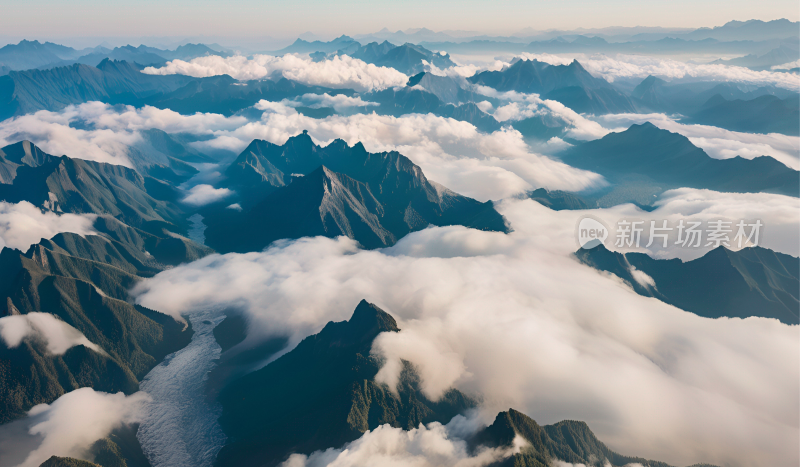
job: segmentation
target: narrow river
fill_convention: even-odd
[[[149,372],[140,385],[140,389],[151,396],[152,400],[145,409],[145,414],[137,435],[144,451],[153,467],[203,467],[212,465],[226,438],[217,422],[222,409],[217,403],[207,400],[205,386],[208,372],[213,368],[222,351],[212,333],[213,329],[225,317],[218,312],[204,311],[193,313],[190,317],[194,332],[191,343],[185,348],[166,357],[164,361]]]

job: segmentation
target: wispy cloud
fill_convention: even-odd
[[[256,55],[249,59],[243,56],[236,56],[225,58],[218,56],[207,56],[196,58],[190,61],[174,60],[160,68],[148,67],[143,70],[144,73],[161,75],[178,74],[201,77],[227,74],[238,80],[246,80],[263,79],[277,75],[306,84],[324,86],[334,88],[348,88],[360,91],[370,91],[405,85],[408,79],[406,75],[392,68],[376,66],[348,56],[337,56],[331,59],[315,62],[308,58],[293,54],[278,57],[267,55]]]
[[[114,429],[126,423],[138,422],[142,403],[149,399],[146,393],[138,392],[127,397],[124,393],[111,394],[97,392],[90,388],[81,388],[65,394],[50,404],[40,404],[30,410],[26,418],[0,426],[0,467],[36,467],[52,456],[84,458],[87,449],[96,441],[107,436]]]
[[[99,353],[106,354],[101,348],[87,339],[82,333],[73,327],[49,313],[32,312],[21,315],[11,315],[0,318],[0,336],[8,348],[14,348],[20,345],[24,340],[43,340],[46,345],[47,352],[53,355],[62,355],[70,348],[78,345],[82,345]]]
[[[797,334],[793,328],[769,319],[706,319],[639,295],[616,278],[582,265],[570,255],[578,247],[573,232],[583,212],[550,210],[530,200],[502,202],[500,209],[515,230],[508,235],[456,227],[431,228],[405,236],[394,248],[363,252],[348,238],[317,238],[278,243],[264,252],[212,256],[164,272],[142,283],[136,291],[140,303],[175,315],[203,307],[236,304],[248,313],[250,325],[244,349],[274,335],[290,336],[290,347],[329,322],[347,319],[361,298],[377,304],[398,318],[402,332],[380,335],[373,347],[389,363],[379,378],[391,384],[398,359],[411,360],[420,370],[424,390],[434,398],[451,386],[485,397],[481,412],[488,422],[499,410],[516,407],[544,424],[566,419],[584,420],[612,449],[681,465],[699,462],[744,466],[754,462],[788,466],[798,461],[800,368]],[[678,190],[651,214],[629,205],[588,212],[609,223],[632,212],[643,219],[682,216],[761,218],[770,229],[763,232],[761,245],[797,254],[798,200],[780,195],[744,195],[710,193],[700,190]]]
[[[181,202],[195,206],[202,206],[224,199],[233,194],[233,192],[226,188],[214,188],[213,186],[206,184],[199,184],[191,188],[188,192],[187,196]]]
[[[49,211],[44,211],[25,201],[15,204],[0,201],[0,249],[5,246],[22,250],[27,250],[30,245],[37,243],[42,239],[49,239],[61,232],[70,232],[85,235],[96,233],[92,227],[96,216],[88,214],[59,214]]]

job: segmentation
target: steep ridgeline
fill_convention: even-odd
[[[635,112],[636,107],[631,99],[602,78],[596,78],[583,68],[577,60],[568,65],[552,65],[535,60],[520,60],[503,71],[486,71],[479,73],[468,79],[471,83],[490,87],[502,92],[509,91],[540,94],[542,98],[555,100],[578,112],[597,114]]]
[[[383,43],[372,42],[351,52],[345,51],[348,55],[379,66],[390,67],[410,76],[424,71],[424,61],[441,69],[446,69],[455,66],[448,54],[444,53],[433,52],[419,45],[407,43],[397,47],[385,40]]]
[[[632,125],[628,130],[618,133],[611,133],[600,139],[570,148],[559,154],[563,161],[570,165],[601,174],[619,188],[620,196],[629,195],[632,190],[625,188],[633,185],[650,187],[649,199],[621,198],[615,202],[637,201],[646,204],[651,204],[653,195],[672,188],[684,187],[742,193],[765,192],[782,194],[795,197],[800,196],[800,179],[798,172],[769,156],[763,156],[748,160],[738,156],[727,159],[715,159],[710,157],[701,149],[693,145],[685,136],[660,129],[648,122],[640,125]]]
[[[141,174],[176,185],[181,183],[199,172],[190,164],[195,163],[214,163],[214,159],[196,151],[188,145],[188,141],[183,141],[180,135],[170,135],[161,130],[155,129],[139,130],[137,140],[126,147],[127,158],[136,170]],[[0,149],[0,184],[12,184],[18,168],[23,165],[32,166],[39,166],[48,161],[52,156],[43,152],[29,141],[21,141]]]
[[[137,390],[140,379],[166,355],[185,346],[191,337],[191,331],[167,316],[129,303],[128,290],[138,281],[137,266],[143,266],[134,259],[128,262],[126,245],[98,236],[81,237],[74,234],[60,234],[51,240],[44,240],[24,253],[14,249],[4,248],[0,253],[0,317],[38,312],[50,313],[82,333],[88,340],[102,349],[102,353],[80,345],[74,346],[61,355],[55,355],[47,350],[47,342],[41,339],[26,339],[18,346],[10,348],[0,339],[0,390],[8,396],[0,399],[0,423],[22,416],[33,405],[51,402],[66,392],[88,386],[100,391],[132,393]],[[157,265],[154,260],[146,269],[155,270]]]
[[[654,297],[687,311],[709,318],[758,316],[777,319],[786,324],[800,324],[798,313],[800,309],[800,259],[760,247],[747,248],[734,252],[721,246],[694,260],[685,262],[678,259],[654,259],[643,253],[619,253],[610,251],[601,245],[588,250],[582,249],[574,253],[582,262],[599,270],[613,273],[625,281],[640,295]],[[653,284],[641,278],[640,272],[652,279]]]
[[[3,148],[0,152],[0,196],[0,200],[15,203],[23,201],[57,212],[109,215],[131,226],[158,234],[165,228],[180,229],[186,225],[182,211],[173,202],[179,194],[165,182],[149,177],[144,177],[134,170],[123,166],[66,157],[50,156],[26,140]]]
[[[8,75],[0,77],[0,119],[42,110],[59,110],[71,104],[77,104],[90,101],[99,101],[113,104],[120,103],[135,105],[144,98],[173,91],[196,79],[180,75],[157,76],[143,74],[134,64],[123,61],[103,60],[97,67],[81,64],[44,70],[11,71]]]
[[[512,448],[515,437],[520,437],[527,442],[520,452],[491,465],[495,467],[549,467],[555,465],[555,461],[566,462],[573,465],[581,465],[595,467],[619,467],[635,465],[646,467],[671,467],[666,463],[635,457],[624,456],[613,451],[600,441],[596,437],[586,423],[579,421],[566,420],[552,425],[541,426],[528,416],[513,409],[499,413],[492,424],[476,434],[469,444],[474,451],[481,447],[504,448]],[[696,464],[691,467],[715,467],[707,464]]]
[[[482,203],[460,195],[428,180],[419,167],[397,152],[369,153],[360,142],[351,147],[341,140],[336,140],[326,147],[316,146],[306,132],[291,138],[282,146],[255,139],[227,170],[229,186],[241,195],[242,213],[227,209],[205,212],[208,227],[205,233],[207,244],[221,252],[261,250],[276,239],[319,235],[331,237],[346,235],[357,240],[366,248],[377,248],[391,245],[408,233],[428,226],[463,225],[477,229],[508,232],[504,218],[495,210],[491,202]]]
[[[229,440],[218,455],[216,466],[274,466],[285,460],[292,453],[310,453],[317,450],[340,446],[383,424],[406,429],[416,428],[419,424],[437,421],[446,423],[453,417],[476,405],[475,401],[452,388],[437,402],[429,400],[420,390],[418,374],[410,364],[404,365],[396,395],[384,384],[375,382],[374,378],[381,366],[380,359],[370,355],[372,342],[379,333],[399,331],[394,318],[374,305],[361,300],[349,321],[328,323],[322,331],[305,339],[294,349],[265,367],[230,384],[219,396],[223,409],[220,423]]]
[[[0,187],[0,199],[11,202],[27,201],[43,209],[58,212],[98,214],[93,226],[98,235],[62,233],[33,245],[25,253],[8,247],[0,251],[0,317],[35,312],[50,313],[77,330],[103,351],[99,352],[82,345],[74,346],[61,355],[52,354],[42,339],[27,339],[13,349],[0,342],[0,391],[10,396],[0,398],[0,423],[20,417],[35,404],[51,402],[66,392],[88,386],[100,391],[132,393],[137,390],[139,380],[166,355],[189,343],[192,332],[168,316],[130,304],[128,292],[141,277],[151,276],[169,267],[207,255],[211,250],[171,232],[180,229],[174,223],[183,223],[181,213],[170,203],[151,197],[154,181],[124,167],[48,155],[27,141],[3,148],[0,159],[3,178]]]

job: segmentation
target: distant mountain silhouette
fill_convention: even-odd
[[[729,101],[737,100],[750,101],[763,96],[774,96],[782,100],[795,101],[800,100],[800,96],[796,91],[770,86],[761,86],[736,83],[696,82],[672,84],[653,76],[648,76],[632,91],[631,96],[639,107],[648,111],[691,116],[701,110],[706,102],[718,95]],[[739,118],[745,118],[747,113],[738,113],[744,109],[734,109]]]
[[[569,65],[552,65],[535,60],[519,60],[504,71],[483,71],[468,79],[471,83],[487,86],[500,91],[512,91],[541,94],[543,98],[558,101],[576,111],[596,114],[634,112],[636,108],[630,98],[619,91],[604,79],[592,77],[576,60]]]
[[[690,312],[709,318],[728,317],[745,318],[751,316],[775,318],[786,324],[800,324],[798,313],[800,309],[800,262],[797,258],[760,247],[746,248],[735,252],[721,246],[692,261],[654,259],[643,253],[629,253],[623,254],[607,250],[602,244],[589,250],[579,249],[575,255],[583,262],[599,270],[610,272],[624,280],[640,295],[651,296]],[[654,280],[655,285],[642,284],[633,277],[634,270],[643,272]]]
[[[229,116],[241,110],[252,106],[262,99],[278,101],[309,93],[334,95],[339,94],[354,95],[353,90],[338,90],[317,86],[308,86],[283,78],[276,80],[258,80],[239,82],[227,75],[198,78],[181,75],[151,75],[142,73],[138,67],[130,62],[105,59],[95,67],[83,64],[77,64],[45,70],[13,71],[5,76],[0,76],[0,120],[14,116],[44,110],[58,111],[71,104],[78,104],[91,101],[138,106],[148,105],[185,114],[200,112],[218,113]]]
[[[734,131],[753,133],[779,133],[792,136],[800,136],[800,98],[792,97],[781,99],[773,95],[765,95],[749,100],[727,100],[718,94],[704,103],[700,109],[682,121],[719,127]]]
[[[624,184],[631,180],[644,181],[658,186],[660,191],[677,187],[702,188],[725,192],[772,192],[796,197],[800,196],[798,172],[768,156],[762,156],[749,160],[738,157],[727,159],[712,159],[701,149],[695,146],[684,136],[661,129],[647,122],[640,125],[632,125],[628,130],[618,133],[611,133],[600,139],[567,149],[558,155],[568,164],[598,173],[617,184]]]

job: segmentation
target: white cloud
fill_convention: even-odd
[[[467,443],[449,431],[447,426],[434,422],[427,426],[421,425],[408,431],[384,425],[365,433],[358,439],[341,448],[315,452],[310,455],[293,454],[281,467],[346,467],[369,466],[396,467],[479,467],[492,464],[519,452],[527,442],[518,436],[511,447],[483,449],[472,455],[468,452]]]
[[[427,177],[459,193],[482,200],[503,198],[534,187],[575,190],[604,185],[604,180],[599,175],[577,169],[532,152],[518,131],[506,128],[490,134],[481,133],[471,124],[429,114],[411,114],[398,117],[364,114],[316,119],[305,116],[280,103],[262,101],[256,106],[265,111],[260,122],[251,123],[233,131],[219,131],[216,138],[201,144],[240,152],[254,139],[263,139],[281,145],[290,137],[307,130],[311,136],[324,145],[339,137],[352,145],[361,141],[368,151],[375,152],[396,150],[421,166]]]
[[[493,107],[491,103],[487,101],[481,101],[476,104],[479,109],[484,112],[490,113],[493,109]]]
[[[660,128],[686,136],[695,145],[705,150],[710,157],[724,159],[740,156],[746,159],[750,159],[764,155],[771,156],[791,168],[800,169],[800,137],[777,134],[758,134],[735,132],[711,126],[682,124],[663,114],[612,114],[593,118],[613,131],[619,131],[618,127],[626,128],[633,124],[638,124],[648,121]]]
[[[332,96],[326,93],[321,95],[308,93],[299,97],[296,101],[303,105],[313,108],[317,108],[332,107],[338,112],[354,107],[360,107],[377,106],[380,104],[373,102],[365,101],[358,97],[352,97],[340,94]]]
[[[203,206],[223,199],[234,193],[232,191],[226,188],[214,188],[213,186],[206,184],[195,185],[189,190],[187,195],[181,202],[195,206]]]
[[[279,102],[274,102],[263,100],[259,101],[254,107],[260,110],[286,114],[291,112],[287,107],[296,108],[294,107],[305,106],[312,108],[333,108],[338,112],[342,112],[356,108],[361,108],[373,106],[378,106],[381,104],[362,100],[361,97],[352,97],[341,94],[332,96],[327,93],[320,95],[319,94],[307,93],[292,100],[284,99]]]
[[[800,67],[800,60],[796,60],[796,61],[785,63],[780,65],[776,65],[771,67],[772,70],[789,70]]]
[[[26,139],[30,140],[46,152],[57,156],[66,155],[73,158],[90,160],[132,167],[128,154],[129,147],[143,142],[139,130],[155,128],[170,133],[186,132],[199,135],[210,134],[214,131],[235,129],[246,124],[248,119],[241,117],[226,117],[216,114],[181,115],[176,112],[147,106],[137,109],[127,105],[121,112],[107,104],[94,101],[78,105],[69,106],[59,112],[41,111],[0,122],[0,147]],[[85,123],[90,129],[77,128],[69,125],[73,123]]]
[[[143,70],[144,73],[161,75],[180,74],[198,77],[203,77],[226,74],[238,80],[251,80],[268,78],[276,74],[309,85],[316,85],[334,88],[347,88],[363,91],[381,90],[392,87],[405,85],[408,79],[406,75],[392,68],[380,67],[343,55],[316,62],[307,57],[291,54],[279,57],[264,55],[254,55],[252,59],[242,56],[234,56],[226,58],[218,56],[207,56],[195,58],[189,62],[174,60],[160,68],[148,67]]]
[[[142,403],[148,399],[148,395],[139,392],[127,397],[123,393],[109,394],[95,391],[90,388],[81,388],[65,394],[50,404],[40,404],[31,409],[26,418],[0,426],[0,467],[36,467],[53,455],[82,458],[86,455],[86,450],[96,441],[106,436],[114,429],[125,423],[132,423],[138,421],[138,416]]]
[[[82,345],[99,353],[106,354],[101,348],[87,339],[82,333],[73,327],[49,313],[33,312],[21,315],[11,315],[0,318],[0,336],[8,348],[14,348],[18,346],[25,340],[31,339],[35,340],[42,339],[46,345],[47,352],[54,355],[62,355],[73,346]]]
[[[617,451],[684,465],[704,461],[726,466],[797,464],[799,443],[800,341],[794,328],[769,319],[706,319],[637,294],[617,278],[580,264],[570,255],[578,246],[573,232],[584,212],[550,210],[530,200],[506,201],[499,206],[515,230],[509,235],[453,227],[428,229],[406,236],[394,248],[361,252],[352,240],[318,238],[279,243],[261,253],[214,255],[164,272],[142,283],[135,292],[139,303],[175,315],[199,308],[224,308],[233,304],[248,311],[251,325],[243,349],[276,335],[288,335],[292,347],[305,336],[319,331],[327,321],[348,319],[358,301],[366,298],[394,315],[403,331],[379,336],[373,347],[390,362],[380,378],[391,383],[398,358],[408,359],[419,367],[426,393],[435,396],[450,385],[483,397],[482,414],[488,422],[497,412],[513,406],[545,424],[567,419],[585,420],[601,439]],[[774,195],[728,195],[695,190],[675,190],[654,213],[640,213],[631,205],[589,212],[607,222],[633,211],[643,217],[683,216],[760,218],[770,228],[762,231],[762,245],[796,254],[799,244],[797,199]]]
[[[30,245],[37,243],[42,239],[49,239],[61,232],[72,232],[83,236],[95,233],[92,226],[97,216],[92,214],[59,214],[49,211],[43,211],[26,201],[15,204],[0,201],[0,248],[5,247],[27,250]]]

